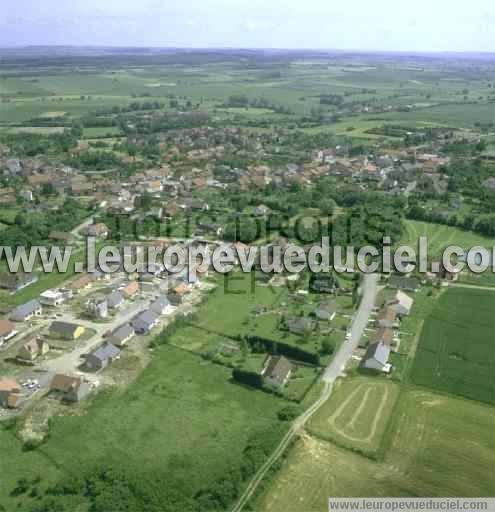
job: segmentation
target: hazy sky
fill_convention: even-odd
[[[495,51],[495,0],[338,0],[53,0],[0,0],[0,46],[45,45],[86,45],[186,47],[249,47],[351,49],[413,51]]]

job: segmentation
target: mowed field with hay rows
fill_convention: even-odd
[[[479,403],[435,394],[430,392],[413,389],[400,395],[393,426],[387,433],[386,441],[389,447],[384,459],[379,462],[311,435],[303,434],[289,454],[282,468],[274,477],[272,484],[253,504],[254,509],[261,512],[327,511],[329,497],[352,497],[427,496],[435,497],[452,496],[493,496],[495,492],[495,476],[493,472],[493,461],[495,457],[495,419],[493,408]]]
[[[311,420],[308,426],[308,431],[315,436],[324,440],[329,440],[340,446],[363,452],[370,455],[375,455],[379,449],[391,413],[399,393],[399,386],[389,381],[359,377],[354,377],[337,382],[332,398],[323,406]]]

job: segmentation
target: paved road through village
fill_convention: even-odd
[[[275,450],[254,476],[241,496],[232,509],[232,512],[240,512],[252,496],[261,481],[274,462],[278,459],[298,432],[305,424],[330,397],[334,382],[342,372],[357,347],[375,305],[378,288],[379,274],[364,274],[362,284],[362,295],[360,305],[353,319],[350,331],[351,335],[349,339],[343,343],[333,359],[324,372],[322,376],[324,387],[320,396],[314,404],[293,422],[291,427]]]

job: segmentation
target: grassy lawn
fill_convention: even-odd
[[[48,440],[39,448],[31,452],[24,452],[13,431],[0,430],[2,453],[0,461],[0,504],[12,511],[20,502],[20,510],[25,510],[36,501],[26,496],[14,498],[8,496],[19,478],[33,479],[40,475],[41,481],[37,486],[42,493],[49,486],[74,474],[83,475],[102,465],[118,468],[128,474],[144,473],[147,478],[160,478],[163,486],[179,473],[187,477],[187,492],[194,494],[239,464],[247,440],[257,432],[276,431],[282,427],[276,417],[276,412],[284,406],[284,402],[264,393],[257,393],[230,382],[230,371],[222,367],[201,361],[196,357],[173,347],[163,346],[156,350],[151,364],[128,390],[102,392],[89,404],[84,412],[56,418],[53,422]],[[76,498],[71,499],[72,510],[87,510],[75,508]]]
[[[399,121],[403,123],[408,123],[420,121],[427,121],[437,123],[441,123],[448,126],[461,127],[469,127],[473,126],[475,122],[491,122],[495,114],[495,104],[491,103],[467,104],[459,104],[439,105],[429,108],[424,108],[409,112],[396,112],[379,115],[385,121]]]
[[[298,316],[303,315],[308,318],[320,302],[330,301],[334,297],[323,294],[310,294],[303,296],[292,296],[286,287],[273,287],[257,283],[253,286],[251,275],[235,272],[227,278],[218,277],[218,286],[212,293],[208,300],[204,302],[190,326],[182,328],[172,336],[172,344],[199,354],[216,353],[221,345],[238,336],[256,336],[297,346],[307,351],[316,353],[320,352],[323,340],[329,339],[336,350],[342,341],[353,310],[351,298],[344,296],[336,298],[338,313],[332,322],[324,321],[316,322],[312,317],[314,329],[308,336],[291,333],[283,328],[281,321],[284,316]],[[229,364],[240,364],[244,358],[242,354],[232,354],[222,359]],[[322,364],[329,362],[329,356],[322,356]],[[255,310],[261,307],[265,310],[260,314],[256,314]]]
[[[408,374],[415,355],[415,352],[425,319],[429,316],[436,302],[445,290],[432,287],[424,286],[416,293],[409,293],[410,297],[413,298],[414,302],[410,315],[403,318],[400,325],[400,343],[398,351],[391,354],[390,361],[393,366],[392,379],[396,381],[403,381]],[[395,295],[393,291],[388,289],[381,293],[383,297]]]
[[[308,431],[315,436],[324,440],[332,441],[337,445],[373,454],[379,449],[390,414],[399,393],[399,385],[381,378],[352,377],[339,382],[331,397],[311,420],[308,426]]]
[[[491,268],[490,268],[485,271],[481,273],[473,273],[468,269],[463,272],[459,274],[459,278],[458,282],[462,284],[466,284],[478,286],[491,287],[495,287],[495,274]]]
[[[489,291],[456,288],[448,290],[439,300],[425,323],[420,339],[412,372],[412,378],[415,383],[438,390],[467,397],[473,399],[495,404],[495,377],[493,370],[495,363],[495,351],[493,345],[493,333],[495,326],[495,294]]]
[[[253,505],[256,510],[275,512],[279,511],[326,510],[329,497],[410,496],[493,496],[495,489],[495,480],[492,469],[495,453],[493,409],[481,404],[413,389],[401,395],[394,426],[387,438],[388,451],[383,462],[378,463],[353,452],[311,436],[303,436],[290,453],[283,467],[276,475],[273,484]]]

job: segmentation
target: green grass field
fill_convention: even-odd
[[[410,122],[427,121],[454,127],[471,127],[477,122],[487,123],[493,121],[495,114],[495,103],[489,103],[471,104],[459,104],[437,105],[430,108],[424,108],[409,112],[395,112],[378,116],[385,121],[395,121],[409,124]]]
[[[175,348],[164,346],[155,351],[153,362],[127,390],[102,392],[90,403],[84,412],[55,418],[51,427],[49,439],[39,448],[30,452],[24,452],[14,432],[0,429],[1,456],[0,461],[0,503],[7,510],[29,510],[37,501],[27,496],[8,497],[20,478],[31,480],[41,476],[38,488],[41,493],[49,486],[75,475],[83,475],[102,465],[109,465],[128,474],[145,474],[147,478],[160,478],[165,489],[171,479],[183,474],[187,482],[187,492],[194,494],[238,465],[248,438],[259,431],[277,431],[281,425],[276,417],[276,412],[284,406],[284,402],[266,393],[256,393],[230,382],[230,371],[217,365],[203,362],[198,358]],[[70,510],[88,510],[83,506],[79,509],[73,497]]]
[[[392,429],[387,435],[388,450],[384,460],[378,463],[360,455],[311,436],[303,435],[292,450],[282,468],[275,476],[272,485],[253,504],[254,510],[276,512],[322,511],[327,509],[329,497],[443,496],[492,496],[495,492],[495,479],[492,469],[495,453],[493,408],[465,400],[436,395],[427,391],[412,390],[400,395]]]
[[[331,441],[340,446],[347,447],[371,454],[376,453],[380,447],[381,441],[392,409],[399,393],[399,386],[389,381],[362,377],[356,377],[343,380],[339,382],[332,396],[311,420],[307,428],[310,433],[319,438]]]
[[[475,233],[448,226],[441,225],[409,220],[404,220],[405,230],[404,236],[399,245],[407,245],[412,247],[417,250],[419,241],[419,237],[427,237],[428,243],[428,255],[434,257],[438,257],[446,247],[454,245],[458,246],[464,249],[468,249],[475,246],[481,246],[489,248],[495,246],[495,239],[484,237]]]
[[[309,351],[318,352],[321,347],[322,336],[315,332],[307,339],[279,328],[280,312],[297,314],[307,308],[306,312],[316,308],[315,303],[311,306],[308,302],[316,300],[316,294],[306,296],[304,302],[299,305],[294,305],[289,297],[287,288],[283,287],[275,288],[261,284],[256,280],[253,289],[251,274],[245,274],[241,272],[234,272],[228,278],[227,285],[223,277],[218,278],[218,286],[197,313],[198,319],[194,321],[190,327],[180,331],[173,336],[172,343],[183,348],[199,353],[210,351],[227,338],[242,335],[255,335],[298,346]],[[345,329],[329,335],[335,343],[341,342],[344,336]],[[256,316],[252,311],[260,305],[270,309],[270,312]],[[344,311],[352,315],[352,305]],[[350,299],[343,302],[346,306],[350,306]]]
[[[412,379],[415,383],[437,390],[463,396],[469,398],[495,404],[495,376],[493,369],[495,362],[495,351],[493,345],[493,334],[495,327],[495,294],[490,291],[457,288],[449,290],[440,298],[430,316],[426,319],[417,350],[412,373]]]

